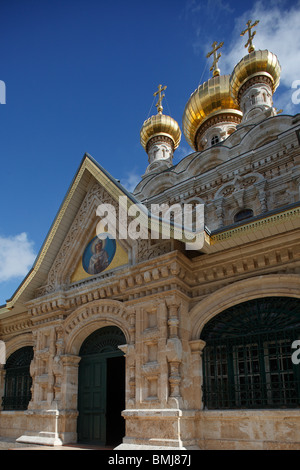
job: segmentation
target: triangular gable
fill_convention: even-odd
[[[97,162],[88,154],[86,153],[83,158],[56,216],[41,248],[31,269],[11,298],[7,301],[6,306],[0,309],[0,313],[4,313],[13,308],[15,313],[24,310],[23,303],[33,298],[36,290],[45,284],[50,270],[54,262],[63,242],[86,195],[92,177],[104,188],[113,200],[117,202],[120,196],[126,196],[131,203],[135,204],[139,202],[114,178]]]

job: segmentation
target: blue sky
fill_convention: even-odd
[[[184,107],[191,93],[211,75],[206,55],[213,41],[224,41],[220,63],[221,73],[229,73],[246,52],[245,39],[239,36],[248,19],[260,20],[254,42],[256,49],[269,49],[278,55],[282,67],[281,84],[274,96],[275,106],[288,114],[298,114],[300,106],[292,103],[292,82],[300,79],[300,3],[282,0],[267,2],[239,2],[228,0],[153,0],[149,2],[130,0],[117,0],[113,2],[97,0],[0,0],[1,27],[0,32],[1,55],[0,76],[6,87],[6,104],[0,105],[1,212],[0,227],[0,305],[9,299],[31,267],[85,152],[89,153],[115,177],[131,190],[145,171],[148,158],[139,141],[139,131],[145,119],[156,112],[153,94],[159,84],[167,85],[164,113],[172,116],[181,126]],[[174,163],[178,162],[192,151],[182,135],[181,143],[175,154]]]

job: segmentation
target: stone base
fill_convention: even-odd
[[[123,451],[140,450],[146,450],[150,451],[157,450],[175,450],[179,452],[186,450],[199,450],[201,449],[197,446],[186,447],[170,446],[159,445],[131,444],[123,443],[119,445],[113,450]]]
[[[63,445],[63,443],[59,437],[54,433],[46,432],[41,432],[37,435],[24,435],[15,440],[19,443],[35,444],[40,445],[55,446],[59,446]]]
[[[190,450],[201,450],[195,441],[196,440],[190,440],[182,441],[179,439],[174,439],[152,438],[148,439],[124,437],[122,444],[118,445],[114,450],[150,450],[148,451],[157,450],[175,450],[179,451]]]

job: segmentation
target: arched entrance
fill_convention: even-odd
[[[125,359],[122,352],[117,346],[127,343],[122,331],[116,326],[107,326],[94,331],[83,343],[79,353],[81,360],[79,366],[78,397],[78,441],[92,443],[100,445],[118,445],[125,434],[125,423],[121,413],[125,406]]]

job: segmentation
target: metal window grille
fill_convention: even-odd
[[[126,339],[122,331],[118,327],[112,326],[108,326],[99,329],[95,331],[89,336],[86,339],[83,343],[80,350],[80,356],[85,355],[108,352],[118,350],[118,345],[124,344],[126,343]]]
[[[244,209],[240,211],[234,216],[234,222],[240,222],[249,218],[253,217],[253,210],[251,209]]]
[[[6,363],[5,388],[4,396],[2,402],[3,410],[26,410],[31,397],[31,389],[32,381],[29,369],[31,361],[33,357],[33,347],[25,347],[18,350],[9,357]]]
[[[300,301],[296,299],[281,298],[277,297],[246,302],[227,310],[216,317],[206,325],[201,336],[206,342],[203,354],[203,397],[204,407],[208,409],[261,408],[300,407],[300,366],[293,364],[291,358],[293,352],[291,346],[294,340],[300,338]]]

